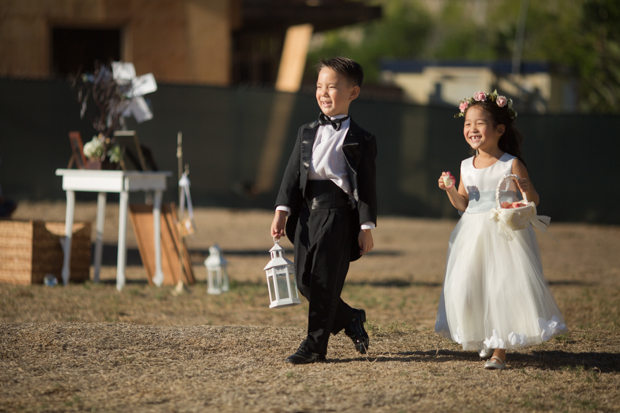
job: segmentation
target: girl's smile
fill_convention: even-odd
[[[481,150],[488,153],[495,152],[498,146],[498,143],[505,130],[505,125],[493,125],[493,121],[491,115],[485,110],[477,106],[473,106],[467,109],[464,126],[464,136],[468,144],[475,150]]]

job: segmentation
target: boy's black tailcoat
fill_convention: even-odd
[[[351,233],[356,235],[352,238],[351,262],[360,257],[357,237],[361,223],[369,221],[376,224],[377,212],[376,181],[376,174],[375,160],[377,152],[376,138],[371,134],[360,127],[351,119],[349,128],[343,144],[343,152],[346,160],[348,176],[356,203],[356,207],[351,224],[357,228]],[[304,203],[304,197],[315,138],[319,124],[317,120],[300,127],[294,149],[289,160],[277,198],[276,205],[285,205],[291,208],[291,214],[286,225],[286,232],[289,239],[293,242],[299,213]]]

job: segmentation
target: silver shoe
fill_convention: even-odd
[[[485,360],[490,359],[494,352],[494,349],[490,349],[485,347],[486,348],[484,348],[478,352],[479,355],[482,360]]]
[[[486,361],[484,368],[487,369],[493,369],[502,370],[506,368],[506,361],[503,361],[497,357],[492,357],[490,360]]]

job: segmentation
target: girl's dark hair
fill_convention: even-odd
[[[362,66],[360,64],[349,58],[341,57],[337,57],[329,59],[320,59],[319,63],[315,66],[317,73],[325,67],[327,67],[333,70],[352,84],[352,85],[361,87],[364,75]]]
[[[521,153],[521,145],[524,139],[521,133],[514,127],[515,119],[512,120],[506,107],[500,107],[493,101],[488,100],[483,102],[479,101],[476,101],[469,105],[465,113],[472,107],[479,106],[490,114],[495,128],[499,125],[505,125],[505,131],[499,140],[498,145],[501,150],[516,157],[525,165],[525,162]]]

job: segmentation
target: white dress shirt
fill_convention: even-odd
[[[330,125],[319,125],[313,145],[312,158],[308,173],[308,180],[331,180],[348,195],[354,205],[354,201],[346,167],[346,162],[343,151],[343,144],[350,125],[350,118],[343,121],[340,127],[337,131]],[[339,115],[330,119],[342,118],[347,115]]]
[[[350,123],[350,118],[343,121],[340,127],[337,131],[330,125],[320,125],[316,133],[316,137],[313,145],[312,158],[308,173],[308,180],[331,180],[348,195],[353,206],[355,202],[348,177],[346,161],[342,150],[344,141],[349,129]],[[372,221],[361,223],[361,229],[374,229],[375,225]],[[286,211],[290,216],[290,207],[281,205],[275,209]],[[334,117],[330,117],[332,120],[342,118],[348,115],[339,115]]]

